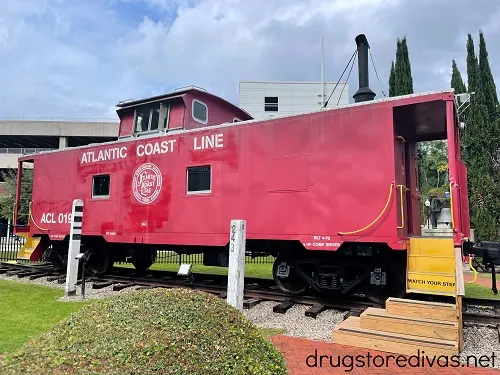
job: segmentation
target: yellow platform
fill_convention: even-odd
[[[23,246],[19,251],[17,255],[17,259],[24,260],[30,260],[32,254],[35,250],[39,243],[40,243],[41,239],[40,237],[31,237],[28,232],[24,233],[19,233],[18,235],[26,239],[24,244]]]
[[[407,283],[407,292],[455,296],[456,291],[455,280],[455,251],[453,238],[449,237],[411,237],[408,250]]]

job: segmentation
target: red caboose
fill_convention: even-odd
[[[250,252],[275,255],[274,277],[279,287],[291,293],[300,293],[308,288],[345,294],[360,290],[375,300],[413,290],[433,291],[420,285],[443,277],[443,257],[421,238],[416,146],[417,141],[447,139],[454,235],[446,241],[446,257],[469,236],[466,170],[460,159],[459,132],[453,90],[374,100],[368,85],[367,42],[363,35],[357,39],[359,56],[360,88],[354,97],[357,103],[337,108],[264,120],[253,120],[246,112],[216,96],[194,88],[142,100],[119,104],[120,138],[114,142],[60,150],[19,158],[19,182],[23,163],[34,163],[33,186],[29,225],[30,237],[38,237],[37,246],[29,256],[34,260],[44,255],[63,261],[67,253],[72,201],[77,198],[84,200],[84,217],[82,229],[82,248],[92,252],[91,265],[94,272],[104,273],[113,262],[129,257],[137,269],[147,269],[154,261],[156,250],[163,249],[184,253],[204,253],[207,264],[223,265],[228,253],[230,219],[245,219],[247,223],[247,248]],[[420,258],[427,252],[441,256],[436,266]],[[17,203],[21,197],[18,183]]]

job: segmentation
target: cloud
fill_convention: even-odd
[[[416,92],[448,88],[451,74],[451,60],[455,58],[465,78],[465,45],[467,32],[473,33],[477,42],[477,33],[481,27],[485,32],[493,74],[500,74],[500,49],[494,42],[500,31],[495,20],[500,11],[498,0],[483,0],[481,8],[469,2],[418,0],[286,0],[98,0],[90,2],[85,0],[64,1],[60,0],[4,0],[0,19],[0,56],[2,60],[0,79],[2,83],[0,116],[34,117],[116,117],[114,105],[121,100],[160,94],[185,85],[198,85],[238,104],[238,83],[242,80],[320,80],[321,35],[325,44],[325,79],[334,81],[338,79],[355,48],[354,37],[365,32],[371,45],[371,52],[386,92],[390,65],[395,56],[396,38],[407,35]],[[371,88],[381,97],[381,89],[372,67],[370,67]],[[353,69],[350,79],[350,97],[357,90],[357,69]]]

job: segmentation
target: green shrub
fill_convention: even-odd
[[[280,352],[270,343],[248,319],[225,302],[210,294],[188,290],[175,289],[169,290],[155,289],[134,292],[97,301],[88,305],[61,321],[50,331],[28,342],[17,351],[6,356],[0,366],[0,374],[160,374],[211,375],[242,374],[275,375],[286,374],[286,365]]]

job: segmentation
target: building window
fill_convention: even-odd
[[[270,111],[277,112],[278,110],[278,97],[265,97],[265,111]]]
[[[192,116],[194,120],[203,124],[207,124],[208,120],[208,108],[206,104],[196,99],[194,99],[192,103]]]
[[[243,121],[240,119],[235,117],[234,119],[233,117],[233,123],[239,122]]]
[[[110,193],[110,176],[108,175],[101,175],[97,176],[93,176],[92,198],[105,198],[109,197]]]
[[[211,192],[211,165],[206,165],[204,166],[196,166],[187,168],[187,193],[207,193]]]

